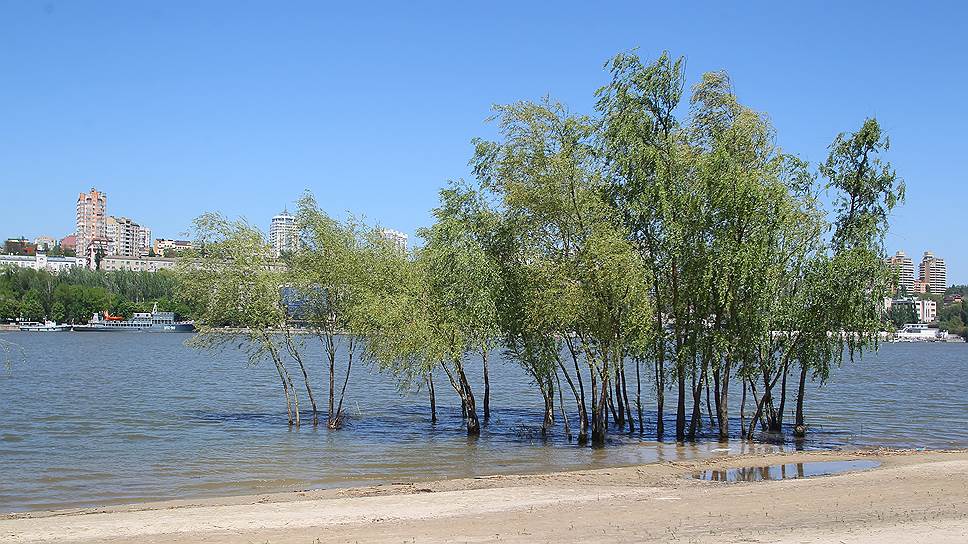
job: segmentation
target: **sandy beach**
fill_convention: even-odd
[[[0,519],[0,542],[208,543],[439,542],[641,542],[645,541],[684,542],[874,543],[893,542],[958,543],[968,542],[968,451],[920,452],[880,450],[874,451],[736,455],[686,462],[673,462],[621,468],[518,476],[500,476],[342,489],[336,489],[4,515]],[[727,483],[692,480],[689,475],[704,469],[868,458],[882,463],[877,469],[797,480]]]

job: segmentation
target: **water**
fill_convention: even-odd
[[[426,392],[400,392],[390,379],[357,366],[347,392],[348,425],[337,433],[310,426],[288,429],[281,390],[271,364],[247,365],[242,354],[197,352],[181,345],[187,335],[159,334],[2,333],[0,338],[21,345],[25,360],[15,359],[10,370],[0,369],[0,512],[96,505],[140,501],[515,473],[614,466],[724,454],[723,445],[710,440],[688,447],[654,442],[654,412],[646,411],[646,435],[629,437],[613,431],[609,448],[595,449],[565,443],[559,431],[546,439],[540,435],[542,400],[522,370],[496,360],[492,368],[492,418],[479,439],[469,439],[462,432],[458,400],[442,375],[437,380],[439,425],[431,426]],[[811,432],[805,444],[751,445],[738,440],[728,445],[730,453],[791,447],[879,446],[943,448],[968,447],[968,344],[895,344],[883,346],[880,352],[834,372],[831,384],[809,392],[807,411]],[[326,405],[321,356],[314,352],[311,371],[321,409]],[[651,384],[643,384],[644,404],[652,409]],[[573,405],[565,391],[565,400],[576,428]],[[734,387],[733,402],[738,404],[740,391]],[[667,419],[667,433],[675,423]]]
[[[746,482],[806,478],[875,468],[881,464],[877,461],[865,460],[851,460],[847,461],[812,462],[752,467],[733,468],[720,470],[716,469],[702,471],[693,475],[696,479],[721,482],[734,482],[741,481]]]

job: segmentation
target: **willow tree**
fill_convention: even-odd
[[[496,283],[496,270],[479,239],[475,236],[464,212],[467,194],[454,189],[441,190],[441,204],[434,210],[435,224],[418,232],[426,243],[416,255],[417,272],[424,288],[425,304],[423,311],[429,325],[434,330],[431,353],[440,357],[439,365],[460,398],[468,435],[480,435],[480,421],[477,414],[476,398],[467,375],[469,356],[477,353],[486,359],[490,341],[496,333],[494,287]]]
[[[818,274],[827,296],[822,315],[831,334],[815,334],[812,344],[805,345],[801,356],[794,433],[801,437],[806,431],[804,413],[805,385],[808,375],[825,382],[832,366],[841,362],[846,354],[851,360],[869,349],[876,349],[883,318],[882,301],[889,291],[892,276],[884,263],[884,238],[888,230],[890,212],[904,200],[905,186],[883,154],[891,147],[877,120],[869,117],[856,133],[840,133],[830,146],[828,158],[820,167],[820,172],[826,180],[825,188],[833,193],[833,229],[827,254],[823,256],[823,274]]]
[[[321,341],[326,360],[328,388],[328,428],[339,429],[344,422],[343,409],[346,390],[354,364],[363,348],[359,330],[356,325],[362,294],[365,290],[366,268],[362,260],[361,245],[365,230],[362,225],[352,219],[342,222],[333,219],[320,209],[311,193],[307,193],[298,201],[297,224],[300,234],[298,247],[288,258],[287,283],[296,290],[301,306],[301,320]],[[345,358],[342,384],[337,394],[337,359],[342,354]]]
[[[497,141],[478,140],[472,165],[482,188],[492,195],[506,231],[505,253],[498,260],[505,264],[505,278],[527,303],[517,305],[505,303],[501,321],[506,351],[525,368],[539,371],[537,382],[546,400],[546,427],[551,410],[551,372],[562,371],[575,394],[581,420],[580,441],[588,425],[593,443],[603,444],[607,429],[607,409],[613,408],[617,420],[635,427],[628,398],[624,367],[630,344],[625,331],[633,307],[644,299],[629,293],[640,293],[644,275],[621,224],[602,197],[603,189],[594,144],[596,125],[589,117],[570,114],[563,105],[546,100],[540,103],[522,102],[495,108],[501,136]],[[555,342],[564,341],[575,366],[574,381],[563,363],[554,364],[562,352]],[[579,362],[587,366],[590,377],[591,400],[586,403]],[[585,406],[591,406],[590,425],[586,424]],[[549,310],[556,298],[559,310]],[[533,312],[530,308],[540,308],[545,313]]]
[[[286,365],[278,334],[288,328],[288,316],[279,294],[285,280],[283,268],[273,257],[272,248],[260,231],[243,220],[230,220],[216,213],[208,213],[194,220],[197,247],[201,248],[199,253],[185,256],[179,263],[180,297],[199,310],[194,318],[199,333],[187,342],[191,346],[203,349],[238,349],[245,353],[250,364],[254,365],[266,359],[271,360],[278,374],[285,398],[289,425],[300,425],[298,393]],[[305,378],[305,386],[311,398],[311,386],[301,359],[297,358]],[[314,421],[316,409],[313,405]]]

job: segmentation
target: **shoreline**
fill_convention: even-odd
[[[744,454],[613,468],[521,475],[503,475],[409,483],[139,503],[114,506],[0,514],[0,539],[12,542],[136,542],[167,543],[204,541],[213,543],[252,542],[408,541],[493,540],[529,542],[590,540],[727,542],[743,539],[750,542],[883,542],[916,535],[925,542],[963,542],[968,534],[968,450],[926,451],[880,449]],[[688,477],[698,470],[868,458],[881,462],[880,468],[798,480],[726,483],[694,480]]]

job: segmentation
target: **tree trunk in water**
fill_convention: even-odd
[[[293,401],[292,397],[295,396],[295,390],[291,391],[292,395],[290,393],[290,381],[288,374],[268,333],[262,332],[262,339],[269,351],[280,378],[283,387],[286,400],[288,422],[289,426],[299,425],[298,403],[297,401],[295,414],[293,408]]]
[[[741,438],[744,433],[745,429],[745,408],[747,393],[747,384],[745,378],[743,381],[743,388],[742,393],[740,410],[741,422],[740,432]]]
[[[328,427],[332,428],[336,420],[335,407],[335,348],[328,353],[329,357],[329,386],[328,409]]]
[[[280,361],[279,365],[284,374],[289,389],[292,393],[293,405],[293,412],[295,417],[295,421],[294,423],[296,427],[300,427],[300,413],[299,408],[298,395],[295,389],[290,375],[285,367]]]
[[[282,369],[278,362],[275,363],[284,391],[286,401],[288,424],[291,427],[294,423],[292,404],[289,389]]]
[[[559,399],[559,410],[562,418],[564,431],[565,431],[566,438],[570,443],[572,436],[567,415],[565,411],[562,388],[560,382],[560,378],[556,369],[555,376]],[[574,390],[573,385],[572,388]]]
[[[587,407],[585,401],[585,392],[581,372],[578,361],[577,352],[571,342],[570,338],[566,337],[566,345],[568,346],[573,362],[576,373],[576,379],[578,383],[579,393],[580,396],[576,399],[578,405],[579,415],[579,425],[578,444],[584,444],[587,442],[589,425]],[[565,372],[566,377],[569,375]],[[563,372],[564,367],[562,363]]]
[[[639,428],[639,434],[641,435],[644,431],[644,427],[643,408],[641,398],[641,378],[640,371],[641,361],[636,357],[636,400]]]
[[[292,339],[291,332],[287,326],[285,332],[286,345],[289,352],[293,359],[296,360],[304,377],[304,382],[311,405],[313,421],[314,426],[318,425],[318,410],[311,387],[307,369]]]
[[[605,390],[605,397],[607,400],[607,406],[612,417],[612,421],[617,423],[618,417],[615,406],[614,401],[614,396],[610,388]],[[608,381],[606,376],[603,380]],[[607,413],[606,415],[606,422],[607,420]]]
[[[722,371],[717,369],[714,375],[716,389],[714,393],[717,417],[719,440],[724,441],[728,440],[729,436],[728,403],[731,362],[728,358]],[[745,401],[745,383],[744,385],[744,403]]]
[[[457,372],[460,382],[461,388],[464,393],[464,397],[467,415],[467,434],[470,436],[479,436],[481,431],[480,424],[477,416],[474,396],[471,388],[462,367],[457,365]]]
[[[716,425],[713,415],[710,398],[710,388],[708,382],[708,376],[703,385],[705,389],[706,397],[706,407],[709,424],[710,429],[715,427]]]
[[[663,357],[660,356],[655,363],[656,403],[657,407],[656,430],[657,440],[662,441],[664,438],[664,367]]]
[[[488,366],[488,355],[486,347],[482,347],[483,371],[484,390],[483,405],[483,414],[485,425],[488,421],[490,416],[490,410],[489,406],[490,396],[489,375]]]
[[[430,400],[431,420],[432,425],[437,423],[437,417],[435,395],[434,385],[432,376],[432,372],[427,374],[427,381]]]
[[[544,406],[545,404],[544,416],[541,431],[542,435],[547,435],[552,430],[554,423],[554,386],[549,377],[546,386],[542,387],[542,391],[544,398]]]
[[[701,415],[701,381],[697,383],[695,375],[693,375],[691,386],[692,400],[692,410],[687,437],[689,441],[695,441],[697,429]]]
[[[344,382],[341,388],[338,406],[336,409],[336,417],[335,422],[330,424],[330,428],[337,429],[341,427],[343,422],[342,409],[343,401],[345,397],[345,392],[352,369],[354,353],[353,342],[351,339],[348,357],[348,364],[344,378]]]
[[[685,428],[686,422],[685,409],[686,385],[685,380],[684,365],[678,365],[677,374],[678,381],[677,400],[676,437],[676,442],[685,442]]]
[[[630,434],[635,433],[635,421],[633,415],[631,406],[628,397],[628,391],[626,374],[625,370],[624,361],[620,361],[622,388],[623,401],[626,411],[626,416]]]
[[[607,424],[605,416],[607,412],[606,400],[609,388],[608,385],[608,372],[603,372],[601,376],[601,385],[600,394],[593,412],[592,435],[592,445],[598,447],[604,446],[607,429]]]
[[[783,374],[781,384],[781,397],[778,412],[771,424],[771,431],[776,432],[782,432],[782,427],[787,395],[787,385],[788,363],[785,363],[783,369]]]
[[[617,361],[615,366],[614,387],[614,391],[612,397],[614,397],[615,401],[613,409],[613,418],[617,426],[624,426],[625,420],[625,408],[623,403],[621,371],[619,363]]]
[[[804,418],[804,409],[805,383],[807,375],[807,367],[801,363],[801,371],[800,375],[796,409],[796,416],[794,428],[794,435],[799,438],[805,437],[806,430]]]

